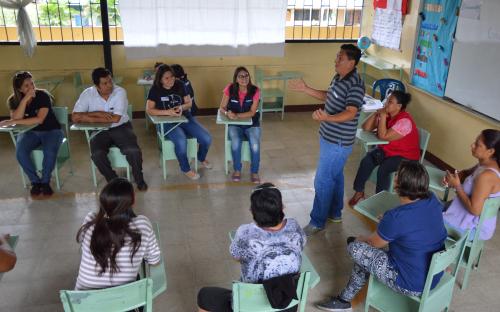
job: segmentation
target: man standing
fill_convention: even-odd
[[[290,81],[290,89],[299,91],[325,102],[325,109],[320,109],[313,112],[312,118],[320,123],[320,152],[314,184],[315,194],[313,209],[310,215],[311,219],[309,223],[304,229],[306,235],[310,236],[324,229],[327,218],[335,222],[342,222],[341,212],[343,207],[344,187],[343,169],[348,157],[351,153],[354,142],[359,114],[362,105],[365,90],[364,83],[357,72],[356,67],[361,56],[361,50],[352,44],[343,44],[337,56],[335,62],[335,69],[336,73],[327,91],[312,89],[302,80]]]
[[[90,143],[91,157],[95,165],[108,182],[117,177],[116,173],[112,168],[107,155],[111,146],[117,146],[125,156],[132,169],[132,171],[138,190],[143,191],[147,190],[147,185],[144,180],[142,169],[142,154],[127,113],[128,109],[128,101],[126,92],[123,88],[113,85],[112,75],[110,71],[104,68],[95,68],[92,73],[92,78],[94,86],[88,88],[83,91],[73,109],[72,118],[73,122],[78,123],[112,123],[110,128],[106,131],[102,131],[93,137]]]

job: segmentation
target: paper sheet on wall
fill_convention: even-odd
[[[397,10],[389,9],[382,9],[376,8],[374,17],[372,39],[374,43],[380,46],[386,47],[397,50],[400,48],[400,42],[402,30],[402,12]]]
[[[461,42],[468,43],[500,42],[500,20],[498,17],[500,10],[500,1],[496,0],[463,0],[461,6],[456,35],[456,40]]]

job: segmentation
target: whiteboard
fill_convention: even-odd
[[[455,101],[480,113],[500,121],[500,18],[500,0],[463,0],[456,32],[456,39],[454,43],[445,95]]]

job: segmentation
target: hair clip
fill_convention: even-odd
[[[265,187],[259,187],[255,188],[252,190],[252,194],[257,191],[260,191],[266,189],[275,189],[279,191],[279,188],[275,186],[269,186]]]

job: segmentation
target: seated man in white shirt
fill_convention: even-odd
[[[92,73],[92,79],[95,85],[88,88],[83,91],[73,109],[72,118],[73,122],[78,123],[112,123],[110,128],[106,131],[102,131],[93,137],[90,142],[91,158],[98,169],[108,182],[117,177],[116,173],[112,168],[107,155],[111,146],[117,146],[126,157],[131,167],[134,178],[137,184],[138,190],[143,191],[147,190],[147,185],[144,180],[142,169],[142,154],[127,113],[128,107],[128,101],[126,92],[123,88],[113,85],[112,75],[110,71],[104,68],[95,68]]]

